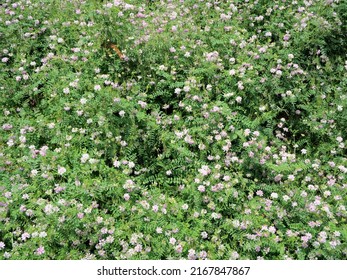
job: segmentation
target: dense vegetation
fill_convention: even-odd
[[[0,259],[347,259],[346,195],[347,183],[346,137],[347,127],[347,3],[339,0],[209,1],[205,0],[139,1],[132,0],[98,1],[6,0],[0,6]]]

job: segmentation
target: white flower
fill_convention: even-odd
[[[59,166],[58,169],[58,173],[59,175],[63,175],[66,171],[67,170],[63,167]]]
[[[53,129],[55,127],[55,123],[49,123],[48,126],[49,129]]]
[[[266,106],[260,106],[259,108],[259,112],[260,111],[262,112],[266,110]]]
[[[101,90],[101,86],[99,85],[95,85],[94,88],[95,91],[100,91]]]
[[[188,86],[184,86],[183,89],[185,92],[189,92],[190,91],[190,87]]]
[[[201,174],[205,176],[211,173],[211,171],[209,167],[205,165],[204,164],[201,168],[201,169],[198,170]]]
[[[237,72],[233,69],[232,68],[229,72],[229,75],[234,76],[236,73]]]
[[[81,158],[81,162],[84,163],[89,159],[89,154],[83,154]]]
[[[176,239],[172,237],[172,239],[171,237],[169,243],[173,245],[175,245],[176,241]]]
[[[236,100],[237,103],[241,103],[242,99],[242,97],[238,96],[237,95]]]
[[[271,198],[277,199],[278,198],[278,194],[276,193],[271,193]]]
[[[43,238],[47,236],[47,233],[43,231],[39,233],[39,237]]]
[[[203,185],[199,185],[198,187],[198,191],[203,192],[205,192],[205,186]]]
[[[295,177],[294,175],[289,175],[288,178],[289,179],[287,180],[294,181]]]
[[[182,90],[179,88],[175,88],[175,94],[179,95]]]

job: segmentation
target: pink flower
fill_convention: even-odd
[[[202,259],[206,259],[207,257],[207,252],[205,251],[201,251],[199,254],[199,258]]]
[[[211,173],[211,171],[208,166],[204,165],[201,167],[202,168],[198,170],[201,174],[205,176]]]
[[[182,253],[183,249],[182,245],[180,244],[175,247],[175,251],[178,253]]]
[[[158,212],[159,208],[158,205],[154,205],[153,204],[152,209],[154,212]]]
[[[261,190],[259,190],[255,193],[259,196],[263,196],[263,191]]]
[[[84,213],[78,213],[77,216],[80,220],[81,219],[84,217]]]
[[[189,260],[195,260],[196,258],[195,250],[193,249],[191,249],[187,252],[189,252],[188,257]]]
[[[41,255],[45,253],[45,250],[43,246],[39,246],[41,247],[37,248],[36,253],[37,255]]]
[[[66,171],[67,170],[63,167],[59,166],[58,169],[58,173],[59,175],[63,175]]]
[[[101,86],[99,85],[95,85],[94,88],[95,91],[100,91],[101,90]]]
[[[172,237],[172,239],[171,237],[169,243],[173,245],[175,245],[176,241],[176,239]]]
[[[200,192],[205,192],[205,186],[201,185],[200,186],[199,184],[198,189]]]
[[[26,239],[30,238],[30,234],[26,232],[22,234],[21,239],[24,241],[26,241]]]
[[[187,210],[189,208],[188,204],[183,204],[182,207],[183,210]]]

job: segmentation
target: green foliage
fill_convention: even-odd
[[[346,197],[346,169],[347,108],[346,7],[345,1],[215,1],[126,1],[57,1],[31,0],[20,4],[10,1],[0,5],[0,105],[2,109],[0,123],[0,259],[293,259],[346,259]]]

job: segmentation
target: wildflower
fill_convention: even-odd
[[[270,226],[268,229],[268,231],[274,234],[276,232],[276,228],[274,226]]]
[[[182,90],[179,88],[175,88],[175,94],[179,95],[180,94]]]
[[[78,213],[77,216],[80,220],[81,219],[84,217],[84,213]]]
[[[101,86],[99,85],[95,85],[94,88],[95,91],[100,91],[101,90]]]
[[[58,169],[58,173],[59,175],[63,175],[66,171],[66,168],[59,166]]]
[[[80,101],[81,104],[83,105],[87,103],[87,99],[85,98],[81,98]]]
[[[237,95],[236,100],[237,103],[241,103],[242,99],[242,97],[238,96]]]
[[[278,194],[273,192],[272,194],[271,192],[271,198],[276,199],[278,198]]]
[[[206,259],[207,257],[207,252],[205,251],[201,251],[199,254],[199,258],[202,259]]]
[[[182,253],[183,250],[183,246],[180,244],[175,247],[175,251],[178,253]]]
[[[176,241],[176,239],[172,237],[172,239],[171,237],[169,243],[173,245],[175,245]]]
[[[188,259],[191,260],[195,260],[196,259],[195,250],[194,249],[190,249],[188,252]]]
[[[184,86],[183,89],[183,91],[188,92],[190,91],[190,87],[188,86]]]
[[[83,154],[81,158],[81,162],[84,163],[89,159],[89,154]]]
[[[294,181],[295,177],[294,175],[289,175],[288,178],[289,179],[287,180]]]
[[[39,246],[41,247],[37,248],[36,253],[37,255],[41,255],[45,253],[45,250],[43,246]]]
[[[239,255],[236,251],[233,251],[231,254],[231,255],[230,259],[235,260],[239,259],[240,256]]]
[[[209,167],[205,165],[204,164],[201,168],[201,169],[198,170],[200,174],[201,173],[204,177],[205,176],[211,173],[211,171]]]
[[[182,207],[183,210],[187,210],[189,208],[188,204],[183,204]]]
[[[30,238],[30,234],[26,232],[21,235],[21,239],[24,241],[26,241],[26,239]]]
[[[154,205],[153,204],[152,209],[155,213],[158,212],[159,208],[159,206],[158,205]]]
[[[263,191],[261,190],[259,190],[255,193],[259,196],[263,196]]]
[[[49,129],[53,129],[55,127],[55,123],[49,123],[48,126]]]

